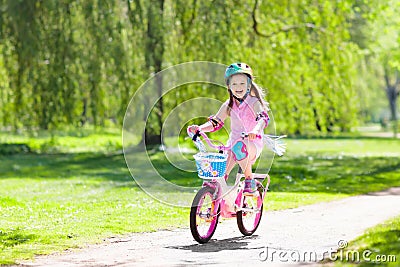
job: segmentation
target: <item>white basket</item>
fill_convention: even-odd
[[[215,153],[205,152],[201,152],[194,155],[195,160],[198,173],[198,176],[203,179],[208,179],[219,178],[223,177],[226,171],[227,160],[228,154]]]

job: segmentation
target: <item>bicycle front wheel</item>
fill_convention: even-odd
[[[216,229],[218,223],[219,213],[219,206],[216,210],[214,206],[218,204],[213,198],[214,192],[215,194],[215,189],[208,187],[203,187],[196,195],[192,203],[190,214],[190,227],[192,235],[197,242],[202,243],[206,243],[210,240],[214,233]]]
[[[243,195],[243,204],[241,209],[237,213],[237,224],[240,231],[243,235],[248,236],[252,235],[257,229],[260,223],[262,215],[263,209],[262,190],[260,187],[258,190],[258,194],[251,196]]]

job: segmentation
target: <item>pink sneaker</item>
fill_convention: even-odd
[[[254,194],[257,190],[257,188],[256,183],[254,179],[245,179],[245,184],[243,193],[252,194]]]

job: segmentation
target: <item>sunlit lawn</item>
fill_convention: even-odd
[[[107,237],[134,232],[152,231],[165,228],[188,227],[188,208],[177,208],[160,203],[147,195],[135,184],[128,171],[122,154],[118,153],[121,142],[119,132],[104,135],[96,133],[85,133],[80,136],[58,136],[53,139],[58,145],[52,149],[49,139],[31,139],[27,137],[0,135],[4,139],[28,143],[34,148],[46,147],[50,152],[59,150],[72,153],[37,154],[33,153],[0,156],[0,263],[12,263],[19,259],[30,258],[35,255],[59,251],[69,247],[78,247],[88,243],[99,242]],[[397,140],[385,139],[307,139],[303,140],[288,140],[288,152],[286,156],[275,160],[270,174],[272,180],[265,208],[269,210],[291,208],[306,204],[335,199],[355,194],[360,194],[400,185],[400,145]],[[153,164],[172,181],[183,185],[200,186],[201,182],[193,173],[189,174],[177,170],[165,161],[162,152],[152,153]],[[183,196],[169,192],[178,199]]]
[[[399,266],[400,260],[400,216],[389,220],[377,226],[370,228],[361,236],[349,243],[349,246],[342,250],[338,251],[335,258],[339,259],[335,262],[335,266]],[[329,260],[324,261],[329,263]]]

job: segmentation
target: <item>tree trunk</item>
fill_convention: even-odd
[[[390,81],[388,70],[385,67],[385,72],[384,76],[386,83],[386,93],[388,98],[391,116],[391,118],[393,129],[393,138],[397,138],[398,129],[397,108],[397,96],[398,98],[400,92],[399,88],[400,84],[400,77],[398,71],[396,71],[396,79],[393,85]]]
[[[151,72],[157,73],[162,70],[163,57],[164,51],[164,25],[163,21],[164,7],[164,0],[159,0],[155,1],[151,1],[148,6],[148,14],[147,12],[148,20],[148,26],[146,34],[147,39],[145,56],[147,69]],[[156,82],[158,97],[159,99],[155,110],[157,118],[158,133],[151,135],[150,137],[147,131],[145,131],[145,137],[146,143],[151,144],[162,144],[161,136],[163,120],[164,104],[163,106],[162,91],[163,91],[162,84],[162,76],[156,76]]]
[[[398,128],[397,107],[397,96],[396,87],[392,86],[389,86],[386,91],[387,93],[390,109],[392,125],[393,127],[393,133],[395,139],[397,137],[398,129]]]

